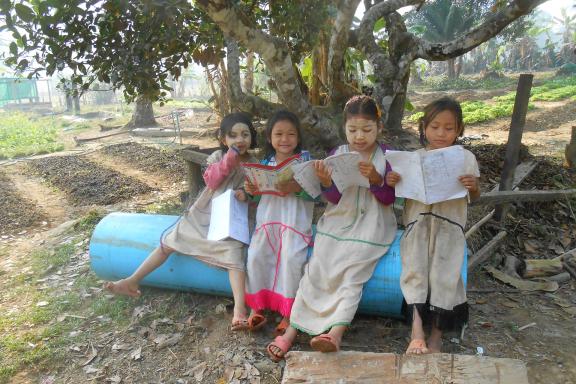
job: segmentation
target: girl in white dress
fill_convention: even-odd
[[[282,334],[288,326],[291,309],[307,258],[307,254],[312,234],[311,226],[314,202],[292,178],[278,185],[278,189],[283,192],[281,196],[269,194],[260,195],[256,218],[256,227],[248,250],[246,303],[252,310],[248,321],[251,330],[260,329],[267,321],[263,310],[271,310],[280,313],[283,318],[276,328],[277,334]],[[261,163],[265,165],[275,166],[298,154],[301,162],[309,160],[308,152],[302,150],[302,139],[299,119],[293,113],[286,111],[278,111],[269,119],[266,130],[265,158]],[[245,187],[249,194],[258,194],[256,187],[247,181]]]
[[[468,312],[465,289],[461,276],[465,245],[464,229],[467,217],[467,197],[431,204],[425,204],[415,200],[406,199],[403,217],[405,226],[405,230],[401,240],[401,250],[402,264],[401,287],[408,309],[407,314],[412,321],[411,341],[407,349],[406,354],[416,354],[440,352],[442,331],[460,327],[468,320]],[[419,126],[420,139],[425,148],[418,150],[423,151],[449,147],[455,143],[457,137],[462,136],[464,129],[461,106],[455,100],[447,97],[435,101],[425,107]],[[480,197],[479,180],[479,169],[474,155],[465,149],[464,175],[455,175],[468,191],[470,200]],[[402,176],[395,172],[390,172],[386,179],[387,184],[395,186]],[[423,323],[429,323],[431,327],[430,335],[426,343]]]
[[[248,198],[242,188],[245,176],[241,166],[241,162],[252,162],[256,160],[247,150],[256,146],[256,132],[248,115],[244,113],[233,113],[223,118],[218,133],[221,149],[211,154],[207,160],[208,166],[203,175],[207,186],[199,195],[196,200],[174,225],[165,232],[160,240],[160,246],[154,250],[130,277],[114,282],[107,282],[104,287],[113,293],[135,297],[140,296],[139,284],[141,280],[164,263],[171,253],[176,252],[194,257],[208,264],[227,269],[234,298],[234,313],[232,321],[232,331],[249,329],[244,301],[245,281],[246,246],[237,240],[207,240],[208,229],[210,224],[211,206],[212,199],[229,189],[235,190],[236,199],[245,200]]]
[[[360,173],[369,180],[370,187],[351,186],[342,191],[338,190],[331,178],[331,170],[321,161],[315,162],[316,172],[321,182],[324,196],[328,202],[325,212],[318,223],[313,252],[300,283],[291,314],[290,326],[283,336],[278,336],[267,346],[267,352],[274,361],[282,360],[290,348],[299,330],[314,336],[310,342],[312,349],[323,352],[339,351],[342,336],[354,317],[360,301],[364,283],[371,277],[378,261],[387,251],[395,236],[397,227],[392,207],[395,198],[394,189],[385,184],[385,175],[390,170],[384,157],[387,147],[378,143],[376,139],[381,127],[379,111],[373,99],[367,96],[356,96],[348,101],[344,109],[345,131],[348,144],[338,147],[333,153],[358,152],[362,158],[359,167]]]

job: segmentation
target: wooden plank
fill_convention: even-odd
[[[334,353],[327,353],[294,351],[288,354],[282,384],[309,383],[348,383],[409,384],[432,383],[473,384],[503,383],[512,384],[528,384],[528,377],[525,363],[519,360],[505,358],[444,354],[408,355],[398,355],[390,353],[377,353],[349,351]]]
[[[209,156],[209,155],[204,153],[195,151],[187,148],[180,150],[180,152],[181,156],[187,161],[197,164],[202,165],[206,164],[206,161]]]
[[[534,160],[529,160],[531,161],[524,162],[518,165],[514,175],[513,190],[517,189],[520,183],[534,170],[538,163],[538,161]],[[465,235],[466,239],[467,239],[477,231],[479,230],[481,226],[487,222],[494,216],[495,210],[492,210],[485,216],[475,224],[469,228]],[[492,192],[498,191],[499,186],[495,186],[492,190]]]
[[[517,189],[522,182],[535,168],[538,164],[538,161],[534,160],[528,160],[530,161],[523,162],[517,166],[514,175],[513,186],[512,190]],[[492,192],[495,192],[499,190],[500,186],[498,185],[492,189]]]
[[[506,237],[507,233],[506,231],[500,231],[497,235],[486,244],[477,252],[468,258],[468,271],[472,270],[477,266],[482,263],[490,257],[498,244]]]
[[[484,224],[492,218],[495,212],[495,210],[493,210],[490,212],[475,224],[471,227],[469,229],[465,234],[465,238],[467,239],[478,230]]]
[[[500,191],[512,190],[515,170],[518,162],[521,142],[525,123],[533,77],[533,74],[521,74],[519,78],[509,133],[504,163],[500,181]],[[505,216],[505,207],[500,205],[495,208],[494,218],[498,221],[502,220]]]
[[[478,200],[472,202],[472,205],[487,204],[497,204],[527,201],[551,201],[570,196],[576,194],[576,189],[571,189],[567,190],[544,190],[522,191],[502,191],[490,192],[482,194]]]

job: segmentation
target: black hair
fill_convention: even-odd
[[[377,122],[379,129],[381,126],[381,113],[374,99],[366,94],[352,96],[346,103],[343,112],[344,122],[339,130],[339,133],[342,139],[346,140],[346,129],[345,124],[350,117],[357,115],[361,115]]]
[[[289,111],[285,110],[278,110],[268,119],[265,131],[266,140],[264,146],[264,155],[266,159],[276,154],[276,152],[271,143],[271,138],[273,129],[276,124],[281,121],[287,121],[291,123],[295,128],[297,132],[297,145],[294,151],[296,155],[302,151],[302,132],[299,118],[293,113]]]
[[[355,115],[363,115],[368,117],[378,122],[381,116],[379,109],[374,99],[369,96],[365,95],[355,95],[349,99],[345,105],[344,110],[344,122],[346,122],[349,117]]]
[[[419,120],[419,128],[420,142],[424,147],[426,144],[425,129],[434,119],[438,114],[444,111],[450,111],[454,114],[459,132],[458,137],[463,136],[464,130],[463,113],[460,104],[454,99],[450,97],[443,97],[436,100],[425,106],[424,110],[424,114]]]
[[[226,115],[221,121],[220,126],[217,132],[217,138],[220,144],[220,148],[225,154],[229,148],[223,143],[225,136],[229,135],[234,125],[239,123],[247,125],[251,136],[251,140],[250,149],[256,148],[257,142],[257,133],[252,123],[251,115],[245,112],[237,112]]]

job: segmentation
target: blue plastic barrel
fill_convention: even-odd
[[[114,281],[131,275],[159,243],[160,235],[178,220],[177,216],[126,213],[112,213],[103,218],[94,230],[89,247],[92,269],[101,279]],[[227,271],[204,263],[192,257],[179,254],[172,254],[165,263],[145,278],[140,284],[158,287],[226,296],[232,296]],[[364,288],[359,309],[359,313],[397,317],[401,317],[401,313],[403,298],[399,282],[401,272],[400,241],[402,231],[398,231],[395,240],[378,264],[373,275]],[[462,271],[464,282],[466,282],[466,256]]]

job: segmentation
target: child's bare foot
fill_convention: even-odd
[[[427,342],[429,353],[441,353],[442,345],[443,345],[441,337],[440,339],[438,339],[430,337]]]
[[[310,342],[310,346],[316,351],[323,352],[323,353],[338,352],[340,348],[341,339],[329,333],[325,333],[327,334],[322,334],[312,338]]]
[[[234,313],[231,326],[231,330],[234,331],[240,331],[247,330],[250,328],[248,320],[246,314],[246,310],[243,308],[236,308],[236,306],[235,305],[234,312]]]
[[[117,295],[124,295],[132,297],[139,297],[141,294],[138,284],[132,283],[128,279],[124,279],[114,282],[106,282],[103,287],[110,292]]]
[[[412,339],[405,353],[405,354],[409,355],[414,354],[414,355],[425,354],[430,353],[430,352],[426,344],[425,340],[421,339]]]
[[[283,359],[288,352],[292,346],[292,341],[282,336],[277,336],[267,347],[267,351],[270,357],[274,362],[278,362]]]

